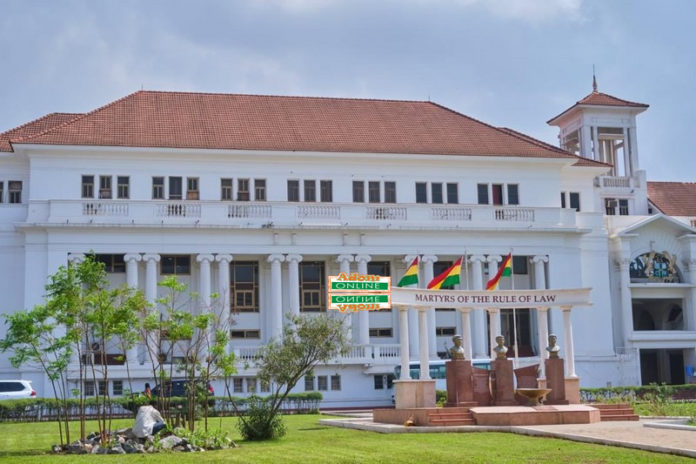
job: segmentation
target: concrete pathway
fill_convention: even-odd
[[[696,458],[696,427],[692,430],[677,430],[651,427],[647,428],[645,424],[673,423],[673,420],[642,419],[638,421],[614,422],[602,422],[591,424],[578,424],[527,426],[447,426],[425,427],[419,426],[405,427],[401,425],[376,423],[362,411],[357,417],[346,417],[338,419],[320,419],[320,424],[383,433],[450,433],[487,432],[491,431],[516,433],[531,436],[540,436],[564,439],[582,442],[624,447],[691,457]]]

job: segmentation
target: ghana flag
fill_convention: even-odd
[[[427,285],[427,289],[433,289],[437,290],[444,286],[451,286],[460,283],[460,274],[463,257],[460,257],[453,265],[437,276]]]
[[[500,281],[503,276],[512,276],[512,256],[510,252],[504,259],[495,276],[487,282],[486,290],[496,290],[498,287]]]
[[[398,281],[397,287],[402,287],[414,284],[418,284],[418,265],[419,261],[417,256],[409,266],[405,273],[399,282]]]

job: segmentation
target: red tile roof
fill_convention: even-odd
[[[78,113],[50,113],[40,118],[24,124],[18,127],[9,130],[0,134],[0,152],[8,152],[13,151],[9,140],[33,136],[55,127],[82,115]]]
[[[672,216],[677,216],[696,217],[696,183],[686,182],[647,182],[648,197],[651,203],[657,207],[662,213]]]
[[[581,166],[604,167],[608,168],[612,166],[611,164],[595,161],[566,151],[545,142],[509,128],[501,127],[499,129],[510,134],[552,150],[555,150],[563,154],[569,154],[578,160],[572,166]]]
[[[333,98],[270,96],[147,91],[139,91],[59,126],[48,129],[39,134],[24,134],[12,139],[12,143],[145,147],[369,153],[386,153],[571,158],[576,157],[561,150],[527,140],[431,102]]]
[[[598,91],[594,91],[589,94],[556,116],[546,122],[550,123],[562,115],[579,105],[604,106],[634,107],[637,108],[648,108],[650,105],[624,100]]]

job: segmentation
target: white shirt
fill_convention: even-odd
[[[164,422],[164,420],[159,412],[153,406],[145,405],[139,408],[132,431],[136,437],[143,438],[152,434],[153,427],[156,422]]]

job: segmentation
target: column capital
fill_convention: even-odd
[[[369,255],[356,255],[355,257],[355,261],[359,263],[363,262],[367,263],[371,261],[371,256]]]
[[[560,309],[564,312],[571,312],[572,308],[572,306],[567,306],[561,306]]]
[[[402,260],[404,263],[409,264],[415,259],[419,256],[417,255],[405,255]]]
[[[74,263],[78,264],[84,261],[85,257],[85,254],[81,253],[69,253],[68,256],[68,261]]]
[[[686,270],[689,272],[696,271],[696,259],[684,259],[683,262],[685,265]]]
[[[499,263],[502,261],[502,257],[499,255],[488,255],[486,261],[489,263],[494,263],[492,262]]]
[[[624,271],[628,271],[629,268],[632,261],[630,258],[627,258],[623,257],[621,258],[616,260],[616,264],[619,269],[623,272]]]
[[[474,308],[464,307],[457,308],[457,310],[462,313],[470,313],[473,309]]]
[[[421,261],[424,263],[434,263],[438,261],[438,257],[434,255],[424,255],[421,257]]]
[[[537,263],[546,263],[550,260],[549,259],[547,255],[537,255],[530,258],[530,261],[536,264]]]
[[[500,308],[486,308],[486,311],[491,314],[496,314],[500,312]]]
[[[475,262],[480,262],[482,263],[486,261],[486,257],[484,255],[480,255],[476,254],[478,255],[471,255],[470,254],[469,259],[472,263]]]
[[[345,262],[349,262],[347,263],[354,262],[354,259],[353,255],[347,254],[342,254],[337,256],[335,261],[338,263]]]
[[[233,256],[230,254],[217,254],[215,257],[215,261],[222,263],[223,262],[229,263],[229,262],[233,261]]]
[[[202,262],[206,261],[210,262],[214,261],[214,256],[211,254],[198,254],[196,257],[196,261],[198,262]]]
[[[301,255],[297,254],[288,254],[287,256],[286,254],[285,260],[290,263],[291,262],[299,263],[302,262],[303,258]]]
[[[147,262],[150,261],[159,262],[161,258],[159,254],[145,254],[142,256],[142,260]]]
[[[136,262],[142,261],[142,255],[138,253],[128,253],[124,255],[124,261],[127,262],[133,261]]]
[[[285,259],[284,255],[280,254],[272,254],[267,257],[267,261],[270,263],[277,262],[282,263]]]
[[[550,309],[550,307],[536,307],[535,309],[540,312],[544,312],[545,313],[549,311]]]

